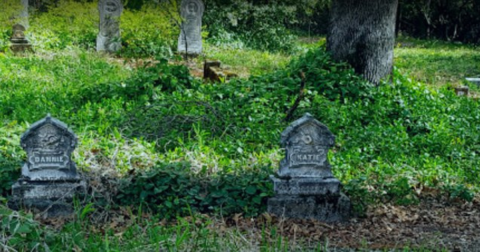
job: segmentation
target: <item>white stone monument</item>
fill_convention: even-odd
[[[201,33],[202,19],[204,11],[204,3],[200,0],[182,0],[181,7],[181,12],[182,22],[180,34],[178,42],[178,52],[186,53],[192,55],[197,55],[202,53],[202,38]]]
[[[121,0],[99,0],[98,7],[100,15],[99,32],[97,36],[96,47],[97,51],[116,52],[121,49],[120,22],[120,17],[123,11],[123,5]]]

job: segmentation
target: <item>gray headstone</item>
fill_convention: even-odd
[[[85,183],[77,173],[75,164],[71,159],[71,155],[75,148],[77,143],[77,137],[65,124],[49,115],[32,125],[21,137],[21,145],[27,154],[27,159],[25,163],[22,167],[22,175],[18,182],[13,185],[12,190],[12,199],[9,203],[10,207],[17,209],[23,206],[29,208],[44,211],[48,217],[67,215],[72,213],[73,209],[71,205],[71,201],[77,192],[85,189]]]
[[[202,38],[201,33],[202,19],[204,11],[204,3],[200,0],[182,0],[181,5],[181,9],[182,25],[180,34],[178,42],[178,52],[196,55],[201,54],[203,49],[202,46]]]
[[[98,7],[100,15],[99,31],[96,42],[96,47],[97,51],[115,52],[121,49],[120,22],[120,17],[123,11],[123,5],[121,0],[99,0]]]
[[[281,135],[281,143],[286,152],[285,158],[281,162],[279,171],[275,176],[271,176],[274,183],[274,189],[276,196],[268,200],[268,212],[284,217],[302,219],[315,219],[328,222],[339,222],[348,220],[350,213],[350,199],[341,192],[341,182],[333,176],[328,158],[328,151],[334,145],[335,137],[326,126],[314,119],[309,113],[292,123]]]
[[[22,53],[28,51],[32,51],[31,45],[25,36],[25,32],[26,30],[24,26],[20,24],[15,24],[13,27],[12,31],[12,35],[11,40],[10,38],[11,44],[10,49],[15,53]]]

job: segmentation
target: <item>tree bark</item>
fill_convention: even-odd
[[[347,61],[354,67],[355,71],[374,84],[378,84],[380,80],[391,73],[393,65],[393,52],[395,40],[395,23],[398,4],[398,0],[370,0],[366,1],[350,0],[332,0],[331,17],[329,31],[327,38],[327,49],[336,61]]]

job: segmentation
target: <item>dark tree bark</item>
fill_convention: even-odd
[[[327,38],[327,50],[330,51],[334,59],[338,61],[347,61],[354,67],[356,72],[363,75],[367,80],[377,85],[380,80],[391,73],[393,64],[393,52],[395,40],[395,23],[398,4],[398,0],[368,0],[364,1],[354,0],[332,0],[331,17],[329,31]]]

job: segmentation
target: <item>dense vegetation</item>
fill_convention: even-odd
[[[405,205],[418,204],[422,188],[436,188],[451,199],[470,202],[480,187],[478,172],[480,150],[478,128],[480,116],[473,112],[480,108],[477,99],[456,96],[451,87],[463,83],[459,68],[465,76],[479,74],[478,54],[471,46],[404,39],[398,42],[396,67],[391,81],[375,87],[363,80],[347,64],[333,62],[325,49],[323,38],[315,44],[298,43],[285,27],[277,29],[276,15],[289,15],[287,6],[257,8],[252,4],[230,5],[231,11],[225,12],[213,3],[205,49],[205,57],[220,58],[235,69],[248,72],[252,76],[219,83],[206,83],[190,74],[189,69],[173,54],[178,30],[167,14],[158,15],[160,9],[137,5],[125,10],[121,20],[123,48],[117,56],[100,55],[94,52],[97,18],[96,3],[61,1],[56,5],[33,15],[27,35],[37,52],[20,58],[7,50],[11,22],[0,22],[0,46],[4,53],[0,53],[0,192],[2,201],[8,200],[12,183],[18,178],[25,155],[19,144],[20,135],[33,123],[49,113],[68,124],[79,136],[80,142],[73,159],[90,182],[90,193],[77,202],[75,219],[58,232],[42,226],[30,216],[0,207],[1,233],[6,239],[0,241],[0,248],[22,250],[124,250],[145,246],[149,249],[188,250],[216,247],[237,247],[238,243],[217,237],[204,213],[214,216],[259,216],[265,211],[266,199],[273,194],[269,175],[275,171],[283,154],[278,143],[281,131],[291,123],[284,118],[300,92],[301,81],[305,83],[305,95],[293,117],[297,118],[308,112],[327,125],[338,139],[329,155],[334,174],[344,183],[347,194],[351,196],[357,216],[365,216],[368,206],[383,203]],[[260,241],[263,249],[288,249],[288,242],[277,240],[272,242],[265,237]],[[174,226],[156,225],[159,219],[177,220]],[[109,220],[109,228],[99,231],[94,223]],[[231,18],[231,27],[214,23],[220,18]],[[117,225],[126,225],[121,234],[116,233]],[[457,62],[458,51],[463,52],[462,63]],[[238,9],[235,18],[224,16]],[[251,48],[271,51],[262,53]],[[444,59],[442,64],[430,63]]]

